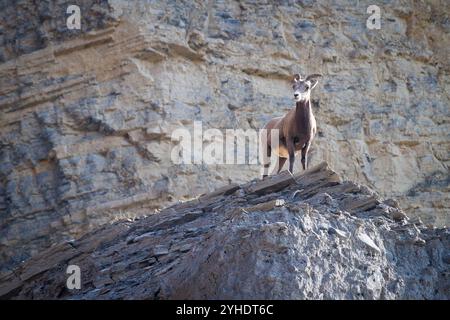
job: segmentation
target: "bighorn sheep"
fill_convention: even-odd
[[[271,120],[265,125],[261,141],[262,155],[268,162],[263,161],[263,177],[267,176],[267,172],[270,165],[270,159],[272,151],[278,156],[278,173],[281,169],[289,156],[289,171],[293,174],[293,167],[295,159],[295,153],[301,150],[301,162],[304,170],[308,168],[307,156],[309,148],[316,133],[316,122],[311,108],[310,97],[311,90],[317,85],[318,81],[316,78],[322,76],[319,74],[312,74],[303,79],[299,74],[295,74],[293,80],[294,97],[296,101],[296,106],[292,109],[283,117],[278,117]],[[278,130],[278,141],[274,138],[276,145],[272,145],[271,136],[274,130]]]

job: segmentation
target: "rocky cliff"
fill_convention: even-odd
[[[421,217],[425,223],[448,224],[449,156],[449,9],[447,1],[386,1],[381,3],[381,30],[369,30],[366,26],[368,1],[239,1],[151,1],[91,0],[67,1],[0,1],[0,195],[0,267],[5,271],[54,243],[80,236],[92,229],[115,220],[139,216],[179,199],[186,199],[234,181],[241,184],[258,176],[258,167],[250,165],[175,165],[170,161],[171,133],[179,127],[191,128],[194,120],[202,121],[204,128],[260,128],[269,118],[281,115],[293,105],[289,79],[294,72],[324,74],[312,96],[319,132],[313,146],[311,161],[314,165],[326,159],[343,177],[369,186],[384,196],[394,197],[407,214]],[[68,30],[66,8],[75,1],[81,8],[81,30]]]
[[[211,299],[449,299],[450,234],[448,228],[428,228],[417,220],[409,220],[393,200],[381,201],[378,195],[368,188],[349,181],[343,181],[325,162],[302,174],[292,175],[286,172],[264,180],[255,180],[242,185],[231,184],[193,200],[173,205],[156,214],[134,221],[123,221],[104,227],[77,240],[60,244],[32,258],[14,272],[0,279],[0,298],[29,299]],[[65,286],[69,275],[65,272],[70,264],[81,268],[81,288],[70,290]]]

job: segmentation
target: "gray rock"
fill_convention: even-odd
[[[156,214],[133,221],[123,221],[103,227],[78,240],[59,244],[35,256],[11,272],[0,277],[0,298],[9,299],[245,299],[449,299],[448,278],[450,235],[448,228],[425,228],[420,232],[414,224],[404,224],[385,216],[357,215],[365,208],[358,199],[359,193],[350,188],[347,182],[327,185],[326,181],[336,181],[335,175],[325,163],[295,176],[287,183],[282,174],[268,184],[268,180],[255,180],[249,185],[238,186],[242,193],[227,192],[237,188],[233,185],[202,196],[200,201],[196,199],[169,207]],[[340,194],[334,201],[348,205],[355,200],[354,215],[341,215],[337,219],[321,201],[303,202],[306,198],[325,199],[331,194]],[[69,264],[78,264],[82,271],[82,285],[80,290],[64,290],[67,278],[66,269]],[[403,233],[416,238],[419,233],[428,240],[420,243],[396,241]],[[301,181],[304,190],[314,190],[313,194],[304,194],[293,200],[289,196],[299,187],[295,181]],[[254,204],[259,199],[265,210],[246,211],[241,206],[251,200]],[[217,210],[203,212],[204,200],[210,203],[213,198]],[[275,206],[276,199],[288,199],[282,207]],[[255,190],[266,190],[255,198]],[[379,220],[383,220],[383,227],[376,227]],[[388,206],[379,202],[378,206]]]
[[[381,253],[381,251],[380,249],[368,235],[364,233],[359,233],[357,236],[359,240],[360,240],[366,245],[373,250],[379,253]]]

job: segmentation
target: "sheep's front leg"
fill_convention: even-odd
[[[310,144],[309,140],[301,150],[301,154],[302,156],[301,161],[303,169],[304,170],[306,170],[308,166],[308,163],[307,156],[310,145]]]
[[[295,148],[294,143],[290,138],[287,142],[287,146],[289,157],[289,170],[292,175],[293,172],[293,168],[295,160]]]

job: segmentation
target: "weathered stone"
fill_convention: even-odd
[[[332,227],[331,226],[328,230],[328,233],[331,234],[335,234],[339,236],[339,237],[344,239],[348,237],[346,233],[346,232],[343,231]]]
[[[361,187],[361,195],[345,182],[327,186],[326,179],[309,179],[310,172],[296,177],[303,181],[311,181],[306,187],[314,188],[315,184],[322,185],[314,197],[300,196],[293,200],[289,197],[296,185],[288,185],[270,194],[256,195],[253,211],[241,207],[252,194],[211,194],[224,205],[216,211],[201,212],[202,202],[194,200],[181,207],[173,206],[158,213],[133,221],[121,221],[87,234],[79,240],[55,246],[37,255],[14,270],[0,277],[0,298],[9,299],[238,299],[449,299],[448,274],[450,235],[448,228],[420,228],[412,223],[397,222],[386,216],[360,215],[367,212],[357,199],[367,196]],[[69,264],[81,265],[82,283],[80,290],[65,290],[67,277],[66,269]],[[333,205],[349,204],[353,201],[358,202],[353,206],[354,214],[335,217]],[[335,183],[335,175],[326,164],[314,171],[315,176],[327,177]],[[376,210],[399,210],[379,201]],[[283,206],[276,206],[279,199],[284,199]],[[252,181],[257,186],[265,181]],[[338,192],[339,187],[349,192]]]
[[[250,194],[254,194],[261,195],[266,193],[270,193],[278,191],[295,182],[294,177],[288,172],[282,172],[281,174],[273,176],[268,177],[265,179],[256,182],[250,183],[250,185],[244,187],[245,191]]]
[[[231,184],[217,189],[212,192],[211,192],[206,195],[200,196],[199,199],[202,202],[209,198],[218,196],[223,195],[228,195],[233,193],[239,189],[240,189],[240,186],[237,184]]]
[[[284,202],[285,204],[284,200],[276,199],[277,200],[272,200],[267,202],[259,203],[253,206],[244,208],[244,209],[246,212],[257,211],[269,211],[277,207],[283,206]]]
[[[359,240],[360,240],[370,248],[378,253],[381,253],[381,251],[379,248],[367,234],[363,233],[359,233],[357,236]]]

